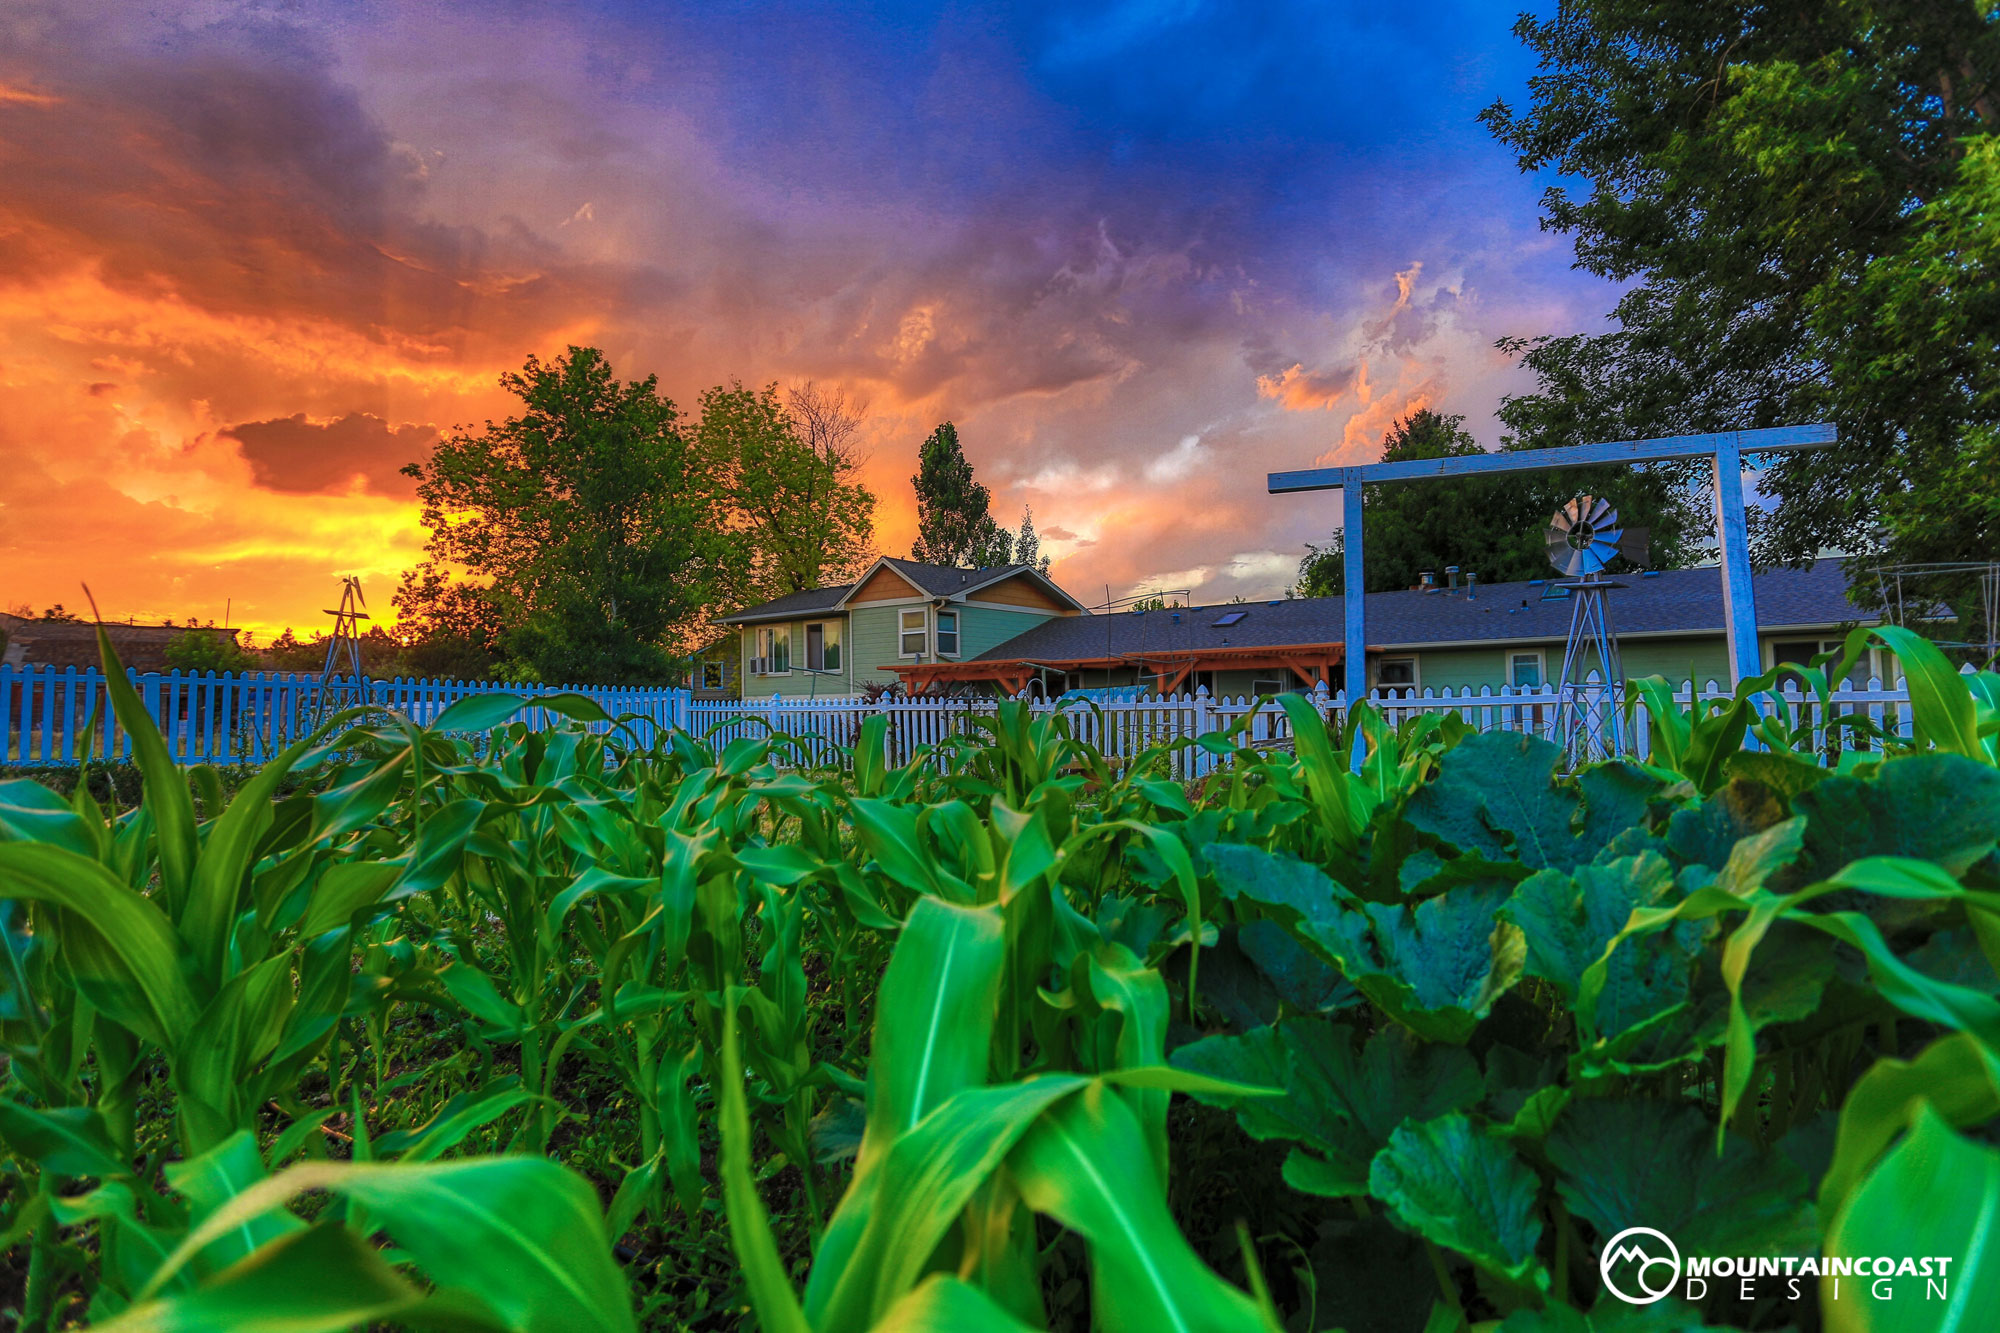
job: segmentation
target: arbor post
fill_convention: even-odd
[[[1712,463],[1714,498],[1721,567],[1724,620],[1733,685],[1759,673],[1762,665],[1758,644],[1758,625],[1748,548],[1747,517],[1743,498],[1741,449],[1733,436],[1718,441]]]

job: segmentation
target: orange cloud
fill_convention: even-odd
[[[1278,400],[1287,411],[1329,410],[1338,404],[1354,387],[1359,377],[1366,376],[1365,363],[1357,367],[1323,372],[1307,372],[1301,363],[1296,362],[1277,375],[1263,375],[1256,378],[1259,396]]]
[[[0,82],[0,102],[39,107],[49,107],[61,104],[62,99],[54,96],[37,92],[30,89]]]

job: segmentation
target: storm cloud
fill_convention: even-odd
[[[0,31],[0,366],[15,409],[0,421],[0,599],[65,599],[80,575],[123,613],[181,614],[231,595],[241,621],[267,629],[314,620],[335,574],[359,573],[384,593],[422,544],[403,464],[442,432],[507,412],[500,374],[574,342],[600,345],[626,377],[653,375],[684,406],[710,383],[821,380],[871,403],[867,442],[883,550],[908,550],[916,446],[938,420],[953,419],[1004,523],[1032,507],[1059,579],[1085,592],[1192,583],[1203,600],[1278,592],[1305,545],[1333,526],[1330,505],[1263,494],[1266,471],[1368,456],[1397,416],[1424,405],[1461,413],[1488,444],[1499,397],[1525,387],[1494,339],[1585,328],[1611,304],[1609,291],[1569,272],[1563,242],[1536,229],[1537,181],[1522,178],[1473,120],[1480,104],[1517,90],[1528,69],[1499,11],[1469,1],[1362,17],[1285,4],[1253,20],[1224,6],[1074,11],[775,8],[749,23],[617,3],[448,10],[409,2],[273,17],[267,6],[223,3],[184,13],[110,0],[15,7]]]

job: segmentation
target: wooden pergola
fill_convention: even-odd
[[[1157,694],[1175,693],[1197,671],[1230,670],[1267,670],[1287,672],[1305,686],[1333,685],[1335,673],[1345,660],[1345,647],[1338,643],[1306,644],[1142,651],[1078,659],[1044,660],[1014,659],[902,664],[880,668],[896,672],[913,697],[939,691],[951,683],[991,683],[1004,695],[1020,694],[1044,670],[1072,675],[1084,672],[1132,669],[1140,678],[1153,677]]]

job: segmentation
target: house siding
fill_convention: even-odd
[[[896,680],[894,672],[883,668],[898,661],[898,618],[905,605],[858,607],[849,614],[853,648],[852,660],[856,689]]]
[[[997,647],[1001,644],[1052,617],[1023,611],[999,610],[975,605],[968,601],[955,607],[960,613],[961,650],[957,660],[966,660]]]

